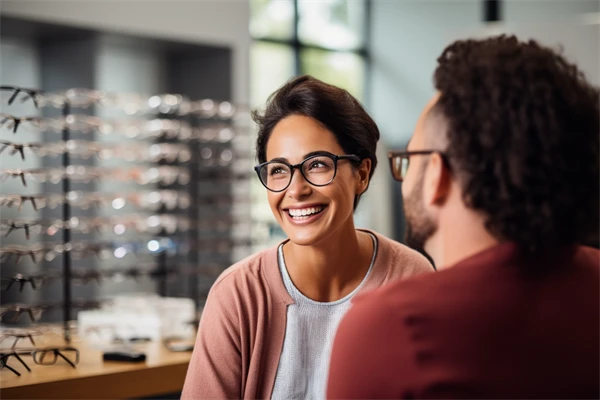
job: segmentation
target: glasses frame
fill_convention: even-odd
[[[18,304],[7,304],[0,308],[0,321],[9,322],[16,322],[20,319],[21,315],[26,314],[29,316],[31,322],[34,323],[40,320],[44,311],[50,307],[41,305],[39,306],[29,306]],[[8,314],[10,316],[8,319],[4,316]],[[8,313],[13,313],[12,315]]]
[[[254,169],[262,185],[268,190],[275,193],[282,192],[288,188],[292,181],[295,170],[298,169],[306,181],[310,184],[316,187],[323,187],[329,185],[335,178],[337,174],[337,165],[339,160],[351,160],[357,163],[362,162],[359,156],[353,154],[345,155],[337,155],[326,152],[320,152],[322,153],[311,155],[299,163],[295,164],[290,164],[284,161],[268,161],[254,166]],[[321,184],[316,184],[310,181],[305,174],[303,168],[302,168],[305,163],[317,157],[327,157],[333,160],[334,166],[334,172],[332,178],[327,183]],[[291,169],[289,181],[285,187],[279,190],[274,190],[268,187],[261,177],[261,169],[269,164],[273,164],[273,163],[286,165]]]
[[[13,92],[10,98],[8,100],[6,104],[11,105],[20,93],[24,93],[27,95],[21,99],[21,103],[23,103],[30,98],[33,103],[37,109],[39,106],[36,96],[42,93],[40,90],[18,87],[1,85],[0,87],[0,91],[11,91]]]
[[[6,368],[8,369],[18,376],[22,376],[21,375],[18,371],[11,367],[7,364],[8,360],[12,355],[14,357],[28,370],[26,371],[31,372],[31,370],[29,367],[23,360],[16,351],[11,351],[13,352],[4,353],[0,353],[0,369]]]
[[[32,350],[30,353],[32,356],[34,363],[41,365],[52,365],[56,364],[59,356],[66,361],[71,367],[76,368],[80,360],[80,353],[78,349],[70,346],[64,347],[38,348]],[[75,359],[73,362],[62,353],[67,351],[75,353]],[[52,361],[48,362],[44,360],[47,354],[53,355],[54,357]]]
[[[424,155],[439,154],[442,158],[445,164],[449,166],[447,159],[447,155],[439,150],[419,150],[417,151],[392,151],[388,152],[388,157],[390,170],[392,175],[393,179],[399,182],[403,182],[408,171],[410,163],[410,157],[413,156]],[[394,161],[399,158],[402,160],[406,160],[406,172],[403,173],[402,170],[398,172],[394,166]]]
[[[0,333],[0,343],[10,338],[14,338],[14,341],[10,348],[14,349],[19,341],[25,339],[29,339],[32,345],[34,346],[36,345],[33,336],[41,334],[42,333],[37,331],[23,332],[19,332],[8,329],[6,329]]]
[[[3,284],[0,289],[2,292],[6,292],[10,290],[14,285],[18,285],[18,291],[22,293],[26,284],[30,284],[33,290],[39,290],[43,285],[49,281],[57,279],[58,278],[53,276],[47,275],[32,275],[28,276],[18,273],[14,275],[9,277],[1,277],[1,282],[5,283],[5,285]]]

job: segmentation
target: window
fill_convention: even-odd
[[[293,76],[309,74],[326,82],[346,89],[361,102],[365,102],[365,81],[367,60],[366,37],[368,18],[368,0],[250,0],[250,33],[253,40],[250,51],[250,105],[254,108],[263,106],[269,96]],[[273,217],[266,198],[266,191],[256,178],[251,187],[253,202],[253,215],[259,222],[257,235],[270,237],[268,245],[280,240],[283,235]]]
[[[367,52],[366,48],[367,0],[250,0],[250,34],[254,40],[251,49],[251,78],[250,82],[251,104],[254,108],[263,104],[268,96],[290,78],[297,75],[308,74],[327,82],[346,89],[361,101],[365,98],[364,84],[365,80]]]

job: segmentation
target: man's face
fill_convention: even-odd
[[[429,211],[424,197],[425,173],[429,161],[430,155],[412,155],[409,160],[409,165],[407,173],[402,184],[402,193],[404,201],[404,212],[406,220],[406,227],[405,240],[408,246],[417,250],[424,250],[426,244],[428,240],[437,230],[438,224],[433,213]],[[432,150],[431,140],[427,140],[433,132],[426,131],[432,128],[433,123],[428,123],[428,119],[429,111],[437,100],[437,94],[426,106],[418,120],[413,136],[407,146],[407,151]]]

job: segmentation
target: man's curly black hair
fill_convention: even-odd
[[[501,36],[480,40],[466,40],[454,42],[441,53],[433,82],[441,95],[432,112],[440,114],[447,124],[447,154],[451,168],[459,180],[466,205],[487,215],[486,227],[497,239],[513,241],[530,252],[558,245],[595,242],[598,234],[600,181],[599,172],[599,139],[600,131],[599,90],[587,82],[582,72],[558,53],[533,41],[521,42],[513,36]]]

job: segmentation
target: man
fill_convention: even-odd
[[[483,40],[458,41],[444,49],[433,78],[437,92],[420,117],[406,152],[390,154],[393,176],[403,182],[408,244],[425,250],[438,266],[438,273],[397,282],[358,299],[340,325],[333,348],[327,398],[562,398],[599,398],[599,318],[600,253],[595,249],[579,245],[598,233],[599,181],[599,92],[585,81],[581,72],[560,55],[533,42],[519,42],[516,38],[502,36]]]

